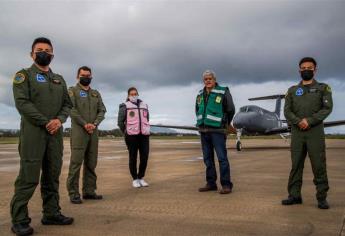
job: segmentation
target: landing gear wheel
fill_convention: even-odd
[[[240,141],[237,141],[236,143],[236,147],[237,151],[241,151],[242,149],[242,145]]]

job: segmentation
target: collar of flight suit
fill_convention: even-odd
[[[303,85],[303,81],[301,80],[299,84],[299,86],[310,87],[314,86],[314,85],[318,84],[317,80],[315,79],[313,79],[313,82],[311,84]]]
[[[44,74],[50,76],[48,75],[52,75],[54,74],[51,69],[50,67],[48,72],[47,72],[40,70],[34,62],[30,68],[31,69],[36,73],[39,74]]]
[[[76,86],[80,89],[86,92],[91,92],[92,90],[92,89],[89,85],[89,89],[87,90],[84,89],[79,82],[78,82]]]

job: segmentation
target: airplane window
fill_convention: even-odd
[[[247,112],[247,108],[249,107],[241,107],[240,110],[240,112]]]

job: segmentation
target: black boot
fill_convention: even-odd
[[[291,205],[298,204],[302,204],[302,198],[300,197],[296,197],[290,196],[286,199],[282,200],[282,205]]]
[[[90,200],[99,200],[103,199],[103,196],[102,195],[92,194],[85,194],[84,196],[83,194],[83,199]]]
[[[69,225],[73,223],[74,219],[71,217],[67,217],[61,214],[61,213],[54,216],[50,216],[48,217],[44,216],[41,221],[42,224],[45,225]]]
[[[34,231],[32,227],[31,228],[29,224],[13,224],[11,228],[12,232],[16,234],[18,236],[25,236],[32,235]]]
[[[71,203],[76,204],[81,204],[82,202],[81,198],[79,197],[81,196],[74,196],[70,197],[70,199]]]
[[[318,200],[318,208],[321,209],[329,209],[330,206],[329,205],[326,199],[322,200]]]

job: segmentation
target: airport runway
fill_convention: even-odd
[[[200,193],[196,190],[205,184],[204,177],[204,169],[200,147],[198,140],[175,140],[171,139],[151,140],[151,152],[146,179],[151,185],[147,188],[135,189],[131,187],[131,181],[129,173],[127,152],[123,141],[119,138],[114,140],[101,140],[98,167],[98,193],[104,195],[104,201],[85,201],[80,205],[70,204],[65,185],[70,155],[69,142],[65,142],[64,163],[60,186],[62,213],[76,218],[73,226],[44,226],[40,224],[41,214],[41,201],[39,187],[29,205],[30,214],[36,235],[64,236],[71,235],[151,235],[310,235],[326,235],[345,236],[344,222],[345,217],[345,140],[327,140],[327,160],[330,185],[329,198],[331,209],[322,211],[316,207],[315,191],[309,159],[306,160],[303,190],[303,204],[296,206],[281,206],[280,201],[287,196],[286,188],[290,166],[289,144],[283,140],[275,139],[248,139],[242,140],[244,151],[238,152],[232,148],[229,152],[234,189],[233,194],[221,195],[215,192]],[[13,191],[13,185],[19,166],[19,158],[16,144],[0,145],[0,236],[11,235],[10,228],[9,205]],[[235,147],[234,140],[229,140],[229,147]]]

